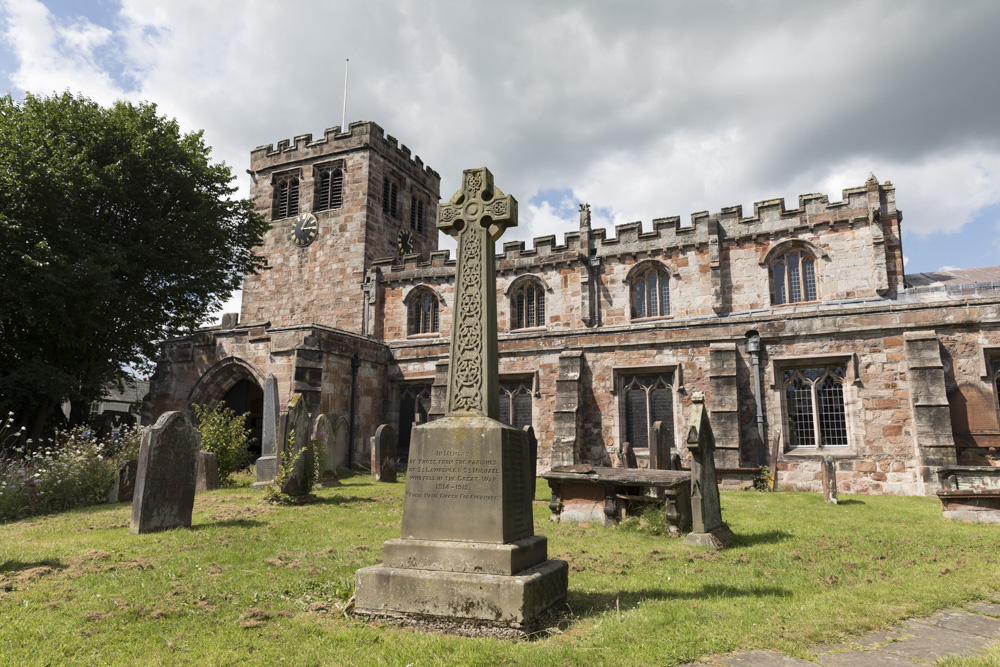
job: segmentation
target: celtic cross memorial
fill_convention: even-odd
[[[535,461],[531,460],[527,433],[498,421],[499,401],[495,260],[495,243],[507,228],[517,225],[517,202],[494,185],[492,175],[485,167],[463,171],[462,188],[449,201],[438,206],[437,227],[458,240],[446,416],[412,429],[400,538],[384,543],[382,564],[357,571],[355,608],[358,613],[431,615],[523,626],[566,595],[568,570],[566,562],[547,560],[547,539],[533,534],[532,512]]]

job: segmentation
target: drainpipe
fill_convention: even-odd
[[[761,340],[759,335],[756,331],[752,330],[746,333],[746,350],[750,355],[753,368],[753,388],[756,407],[756,420],[759,439],[759,461],[764,462],[767,456],[761,391],[760,376],[760,368]]]
[[[351,386],[350,409],[350,429],[349,439],[350,445],[348,449],[348,468],[353,468],[356,426],[357,383],[359,370],[361,365],[361,361],[357,353],[351,358]]]

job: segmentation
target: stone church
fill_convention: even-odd
[[[825,194],[803,194],[792,210],[780,199],[757,202],[748,216],[739,206],[692,214],[689,225],[676,216],[618,225],[612,234],[591,227],[589,206],[581,206],[579,228],[525,242],[506,242],[496,255],[501,419],[516,426],[532,425],[539,439],[537,468],[578,463],[612,465],[617,448],[629,441],[643,460],[654,420],[671,427],[676,450],[685,458],[683,430],[694,392],[704,392],[717,441],[717,463],[727,481],[747,481],[776,455],[779,485],[818,491],[822,457],[834,459],[841,492],[927,495],[940,488],[937,470],[953,464],[1000,465],[1000,267],[904,275],[901,225],[893,185],[871,176],[833,202]],[[412,423],[434,419],[444,412],[455,261],[438,247],[439,175],[373,122],[329,129],[318,140],[307,134],[252,150],[249,171],[256,205],[273,222],[261,249],[270,269],[245,279],[241,313],[223,316],[222,324],[165,342],[143,409],[146,424],[163,412],[222,401],[243,413],[259,437],[264,378],[275,375],[282,405],[299,392],[311,411],[345,424],[350,446],[345,464],[366,465],[369,439],[381,422],[394,425],[404,461]]]

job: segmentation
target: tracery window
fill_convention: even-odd
[[[545,308],[545,288],[541,283],[535,280],[526,280],[511,293],[511,329],[517,329],[546,326]]]
[[[818,366],[786,368],[782,372],[782,386],[784,394],[787,423],[787,446],[792,447],[811,447],[844,446],[849,445],[844,400],[844,387],[845,367],[842,363]]]
[[[315,199],[316,203],[314,210],[325,210],[341,208],[343,199],[343,170],[336,167],[323,167],[318,170]]]
[[[411,295],[408,307],[408,335],[435,333],[439,331],[439,309],[437,296],[432,290],[425,288],[418,288],[417,292]]]
[[[519,429],[532,424],[532,383],[530,379],[515,381],[501,382],[499,392],[499,421]]]
[[[411,201],[410,216],[410,228],[422,234],[424,227],[424,199],[415,196]]]
[[[632,278],[631,292],[632,298],[632,313],[635,318],[666,316],[670,314],[669,284],[669,274],[662,268],[655,265],[642,271]]]
[[[649,430],[654,422],[660,421],[672,431],[673,425],[673,397],[674,375],[671,371],[651,374],[632,374],[620,376],[620,390],[624,428],[624,441],[629,443],[635,448],[645,448],[649,446],[648,437]]]
[[[815,258],[806,251],[794,250],[783,254],[773,261],[771,268],[771,275],[773,303],[777,305],[817,300],[816,277],[816,266]]]
[[[298,214],[299,193],[299,179],[295,176],[284,176],[276,178],[273,184],[273,206],[272,219],[279,219],[294,216]]]
[[[388,177],[383,180],[382,207],[382,213],[393,218],[398,218],[398,185],[396,181]]]

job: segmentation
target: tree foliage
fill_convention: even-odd
[[[221,402],[211,409],[206,405],[193,405],[198,422],[198,429],[201,435],[201,449],[216,454],[220,482],[224,484],[229,482],[232,474],[244,468],[249,461],[248,442],[250,438],[250,432],[246,425],[246,413],[238,414]]]
[[[268,225],[247,200],[233,199],[232,172],[224,163],[213,163],[201,132],[182,134],[176,121],[158,115],[155,104],[119,102],[107,109],[86,98],[66,93],[46,98],[29,94],[20,102],[8,95],[0,99],[0,411],[14,410],[23,423],[30,419],[35,426],[52,407],[70,398],[76,422],[91,401],[99,397],[105,384],[124,376],[126,368],[146,365],[163,339],[195,327],[239,287],[242,274],[263,268],[263,259],[254,253]]]

